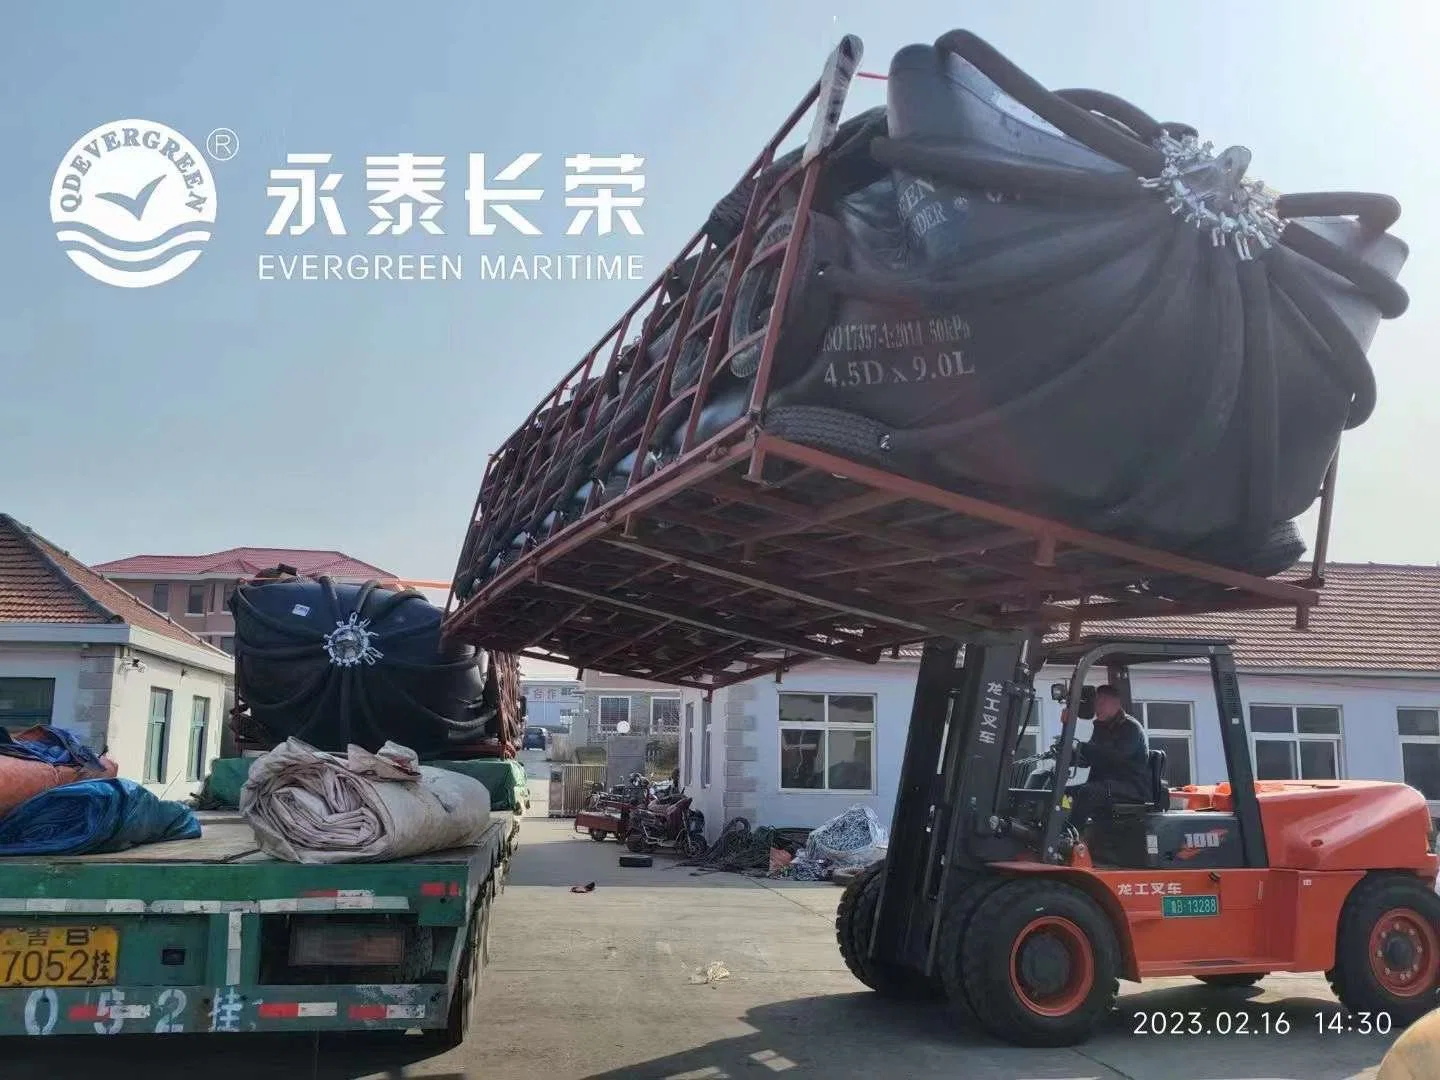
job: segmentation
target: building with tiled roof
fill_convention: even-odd
[[[278,566],[289,566],[301,575],[328,576],[339,582],[359,582],[394,579],[393,573],[335,550],[248,547],[238,547],[202,555],[138,555],[96,565],[92,569],[119,583],[133,595],[227,653],[233,651],[234,620],[228,606],[236,582]]]
[[[1331,563],[1306,628],[1297,630],[1293,608],[1086,624],[1086,634],[1217,638],[1233,640],[1254,765],[1260,778],[1370,778],[1403,781],[1423,791],[1440,817],[1440,566]],[[737,815],[772,826],[813,826],[857,803],[872,807],[883,822],[890,821],[921,650],[911,647],[874,666],[820,662],[798,666],[778,681],[764,678],[718,691],[709,703],[683,690],[682,777],[708,820],[722,822]],[[1165,751],[1170,784],[1218,782],[1227,778],[1211,675],[1204,664],[1178,663],[1137,668],[1132,673],[1133,712],[1145,727],[1151,746]],[[1070,672],[1048,668],[1037,675],[1036,715],[1021,751],[1041,749],[1060,733],[1059,707],[1045,691]]]
[[[0,513],[0,726],[16,730],[40,722],[71,730],[97,750],[107,749],[122,774],[177,796],[195,788],[220,748],[222,728],[233,678],[232,658],[13,518]]]

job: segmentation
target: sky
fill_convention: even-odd
[[[90,563],[141,553],[196,553],[243,545],[336,548],[410,578],[450,579],[487,456],[644,288],[641,282],[261,282],[259,253],[417,251],[510,254],[564,250],[643,255],[648,277],[663,268],[801,97],[843,32],[864,40],[866,68],[883,72],[896,49],[963,26],[980,34],[1046,86],[1092,86],[1124,96],[1160,119],[1184,120],[1220,146],[1241,142],[1253,151],[1252,173],[1281,191],[1368,190],[1396,195],[1405,211],[1394,232],[1410,244],[1410,311],[1380,329],[1370,353],[1380,388],[1375,415],[1344,441],[1332,558],[1440,563],[1440,486],[1432,479],[1440,386],[1440,315],[1431,299],[1440,276],[1440,141],[1434,138],[1436,8],[1399,2],[1352,4],[1303,0],[1194,4],[1072,0],[1001,5],[739,0],[704,5],[640,2],[615,5],[446,2],[405,5],[364,1],[85,4],[13,0],[0,46],[0,236],[0,508]],[[90,280],[61,251],[47,210],[53,173],[70,144],[95,125],[132,116],[161,121],[199,143],[220,126],[239,135],[238,155],[212,165],[219,200],[215,234],[197,262],[175,280],[151,288],[121,289]],[[646,235],[565,240],[559,159],[575,153],[644,155],[646,205],[637,215]],[[366,237],[365,154],[447,154],[445,237]],[[547,189],[539,238],[465,236],[463,162],[478,151],[495,163],[540,152]],[[296,152],[332,152],[350,237],[269,237],[268,171]],[[849,112],[883,103],[883,83],[860,81]]]

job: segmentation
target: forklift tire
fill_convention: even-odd
[[[1397,1028],[1407,1026],[1440,1005],[1440,898],[1433,886],[1415,878],[1396,874],[1372,876],[1357,884],[1341,911],[1337,936],[1335,966],[1327,974],[1331,989],[1350,1012],[1387,1013]]]
[[[1103,909],[1083,891],[1066,883],[1025,877],[1011,880],[990,892],[975,911],[965,932],[962,954],[964,987],[981,1024],[993,1035],[1016,1045],[1031,1047],[1071,1046],[1084,1041],[1110,1012],[1118,994],[1121,957],[1115,930]]]
[[[589,829],[589,837],[594,841],[599,842],[606,840],[609,835],[607,831],[598,829]]]
[[[628,850],[633,853],[638,854],[648,853],[649,845],[645,838],[644,834],[638,830],[633,830],[625,837],[625,843]]]
[[[868,956],[868,946],[880,895],[884,862],[870,866],[854,877],[844,890],[837,909],[836,934],[842,957],[851,973],[863,984],[884,997],[906,1000],[934,1000],[940,996],[940,988],[934,981],[890,962]]]
[[[1211,986],[1226,988],[1245,988],[1252,987],[1265,977],[1265,973],[1259,972],[1251,972],[1249,973],[1224,973],[1197,977],[1199,981]]]
[[[980,1023],[965,986],[963,952],[966,933],[977,909],[996,890],[1010,879],[994,876],[974,877],[964,886],[957,899],[941,917],[937,950],[937,967],[951,1011],[964,1025],[973,1026]]]

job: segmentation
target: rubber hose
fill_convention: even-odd
[[[1273,314],[1269,278],[1264,264],[1250,259],[1239,264],[1238,275],[1243,303],[1246,365],[1245,403],[1249,448],[1246,473],[1247,509],[1242,536],[1247,547],[1260,542],[1271,527],[1279,481],[1279,405],[1277,372],[1272,344]]]
[[[1399,283],[1358,257],[1298,222],[1290,221],[1281,234],[1281,242],[1295,252],[1350,281],[1375,304],[1383,318],[1392,319],[1401,316],[1408,307],[1408,293]]]
[[[1315,192],[1282,195],[1276,198],[1275,213],[1282,218],[1327,217],[1356,217],[1364,227],[1378,233],[1386,231],[1399,220],[1401,209],[1398,200],[1384,194],[1355,192]]]
[[[972,188],[1003,191],[1030,196],[1060,196],[1073,198],[1134,201],[1153,197],[1151,192],[1137,183],[1135,177],[1124,173],[1104,174],[1066,167],[1016,163],[989,159],[961,147],[921,145],[908,140],[877,137],[871,144],[872,157],[883,164],[909,172],[933,177],[937,176]]]
[[[1137,139],[1147,144],[1153,143],[1163,132],[1162,125],[1136,106],[1113,94],[1099,90],[1080,88],[1071,88],[1054,91],[1056,96],[1082,109],[1114,120],[1132,131]]]
[[[1020,69],[985,41],[969,31],[955,30],[940,37],[934,45],[937,50],[953,52],[977,68],[1003,91],[1067,135],[1094,151],[1147,177],[1159,175],[1165,164],[1165,155],[1157,149],[1143,145],[1108,126],[1084,109],[1057,96]]]
[[[1318,334],[1328,348],[1325,354],[1330,361],[1334,376],[1352,392],[1352,403],[1345,425],[1347,431],[1364,423],[1372,413],[1376,403],[1376,385],[1373,370],[1357,341],[1334,310],[1289,260],[1301,257],[1284,248],[1274,248],[1263,257],[1269,271],[1271,283],[1283,293]]]

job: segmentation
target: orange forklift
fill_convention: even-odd
[[[1223,640],[1090,638],[1051,646],[1010,634],[965,641],[931,643],[923,652],[887,858],[852,881],[840,902],[836,928],[841,951],[851,971],[869,987],[888,996],[945,998],[956,1016],[1016,1045],[1059,1046],[1083,1042],[1115,1006],[1119,980],[1187,976],[1218,986],[1250,986],[1270,972],[1324,972],[1341,1003],[1364,1022],[1401,1027],[1440,1005],[1440,900],[1432,819],[1423,795],[1405,784],[1359,780],[1255,781],[1231,643]],[[1129,706],[1129,672],[1133,665],[1207,660],[1211,671],[1229,781],[1168,790],[1163,751],[1149,750],[1151,790],[1147,803],[1118,803],[1079,833],[1068,824],[1069,799],[1061,782],[1015,787],[1016,750],[1036,716],[1033,676],[1047,664],[1074,668],[1070,680],[1051,687],[1051,697],[1067,706],[1061,734],[1049,752],[1055,778],[1071,775],[1077,721],[1094,716],[1090,672],[1103,670]]]

